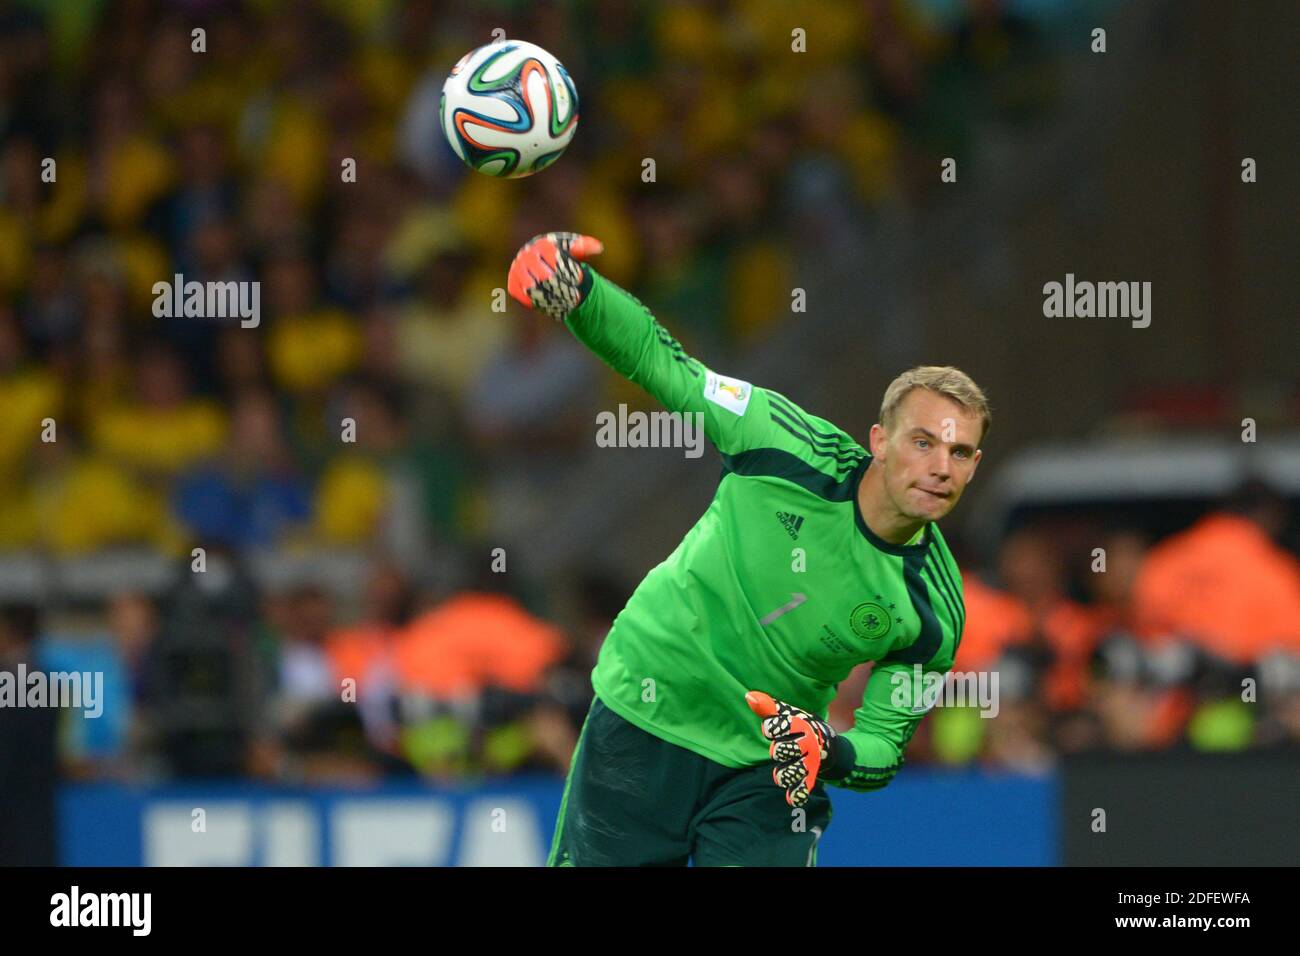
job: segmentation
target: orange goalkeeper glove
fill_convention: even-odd
[[[806,802],[816,784],[818,774],[824,764],[829,762],[836,739],[836,732],[827,722],[795,706],[779,701],[760,691],[749,691],[746,695],[747,704],[760,717],[763,736],[772,741],[769,754],[777,765],[772,772],[775,784],[785,789],[788,805],[799,808]]]
[[[603,243],[592,237],[566,232],[553,232],[533,238],[521,248],[510,266],[507,287],[510,295],[526,307],[535,309],[561,322],[579,304],[590,287],[590,275],[581,260],[603,251]]]

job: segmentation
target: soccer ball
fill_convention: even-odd
[[[556,58],[535,44],[514,40],[504,40],[479,47],[462,58],[452,69],[441,91],[440,114],[442,129],[457,156],[473,169],[491,176],[513,178],[531,175],[554,163],[572,140],[578,121],[578,96],[568,73]]]

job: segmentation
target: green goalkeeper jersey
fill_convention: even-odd
[[[962,633],[964,610],[960,573],[936,525],[928,524],[914,545],[890,545],[869,530],[856,504],[857,490],[872,456],[848,434],[775,391],[715,373],[690,356],[637,299],[587,267],[585,299],[565,320],[572,333],[619,373],[643,387],[671,411],[694,416],[722,456],[723,474],[711,504],[670,556],[649,572],[613,623],[592,675],[594,691],[609,708],[649,733],[733,768],[766,762],[769,748],[744,693],[758,689],[824,718],[839,683],[861,662],[875,661],[853,728],[841,735],[834,764],[823,768],[823,780],[859,791],[883,788],[902,764],[905,747],[926,712],[917,673],[949,671]]]

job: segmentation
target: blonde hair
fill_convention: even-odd
[[[979,387],[967,374],[952,366],[918,366],[904,372],[891,382],[884,395],[880,412],[880,421],[887,431],[892,430],[896,419],[898,409],[906,395],[916,388],[928,389],[952,400],[966,409],[979,415],[982,421],[982,429],[979,441],[981,445],[991,424],[991,411],[987,398]]]

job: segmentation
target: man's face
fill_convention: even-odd
[[[906,395],[899,407],[893,429],[887,433],[881,424],[873,424],[870,435],[873,467],[881,467],[886,491],[898,512],[913,520],[938,521],[953,509],[975,472],[981,453],[977,447],[980,437],[981,421],[978,415],[946,397],[924,388],[916,388]]]

